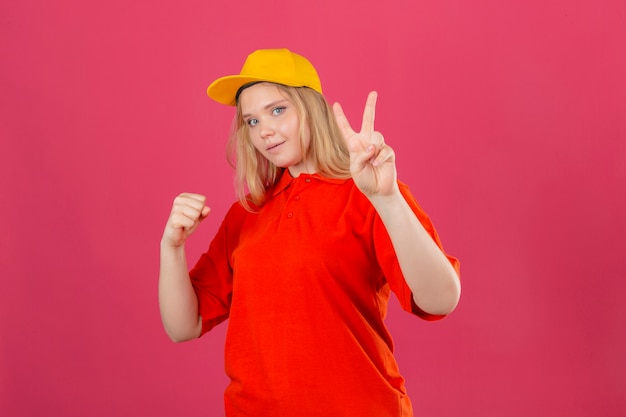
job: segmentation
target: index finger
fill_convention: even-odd
[[[352,129],[349,122],[346,117],[340,104],[338,103],[334,103],[333,110],[337,124],[345,140],[351,136],[355,133]]]
[[[206,198],[204,195],[192,193],[181,193],[176,199],[179,203],[187,205],[197,210],[201,211],[205,206],[206,202]]]
[[[374,132],[375,109],[377,98],[377,91],[373,91],[368,94],[362,120],[361,132]]]
[[[204,195],[200,194],[185,192],[183,192],[178,196],[187,199],[195,200],[204,204],[206,200],[206,198]]]

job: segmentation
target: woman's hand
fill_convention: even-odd
[[[367,197],[377,196],[387,196],[392,194],[398,189],[397,182],[397,174],[395,164],[395,154],[392,148],[385,144],[382,134],[374,129],[375,109],[377,97],[377,92],[370,92],[367,98],[362,121],[361,131],[357,133],[351,127],[339,103],[333,104],[333,110],[339,127],[350,152],[350,170],[354,181],[357,186]]]
[[[210,209],[205,205],[206,197],[202,195],[190,193],[183,193],[175,198],[172,209],[163,234],[162,243],[171,246],[180,246],[184,244],[187,239],[196,229],[202,220],[208,216]]]

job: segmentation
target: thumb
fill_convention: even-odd
[[[210,212],[210,208],[206,206],[204,206],[200,214],[198,221],[200,222],[204,220],[208,216]]]

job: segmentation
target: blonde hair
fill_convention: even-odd
[[[310,88],[285,86],[280,84],[275,84],[294,106],[299,117],[299,133],[301,144],[304,148],[303,140],[306,135],[306,129],[309,128],[310,140],[309,147],[305,150],[303,158],[314,165],[320,175],[331,178],[350,178],[349,153],[331,108],[323,96]],[[247,210],[254,211],[250,203],[258,207],[263,205],[267,196],[267,192],[278,180],[286,168],[277,167],[266,159],[253,145],[249,135],[249,128],[242,116],[241,106],[238,101],[236,114],[233,124],[227,148],[228,161],[235,169],[235,188],[238,199]]]

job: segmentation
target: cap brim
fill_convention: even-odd
[[[207,89],[207,93],[209,97],[219,103],[232,106],[236,106],[236,94],[239,89],[247,83],[254,82],[267,81],[266,78],[237,75],[232,75],[219,78],[209,85]]]

